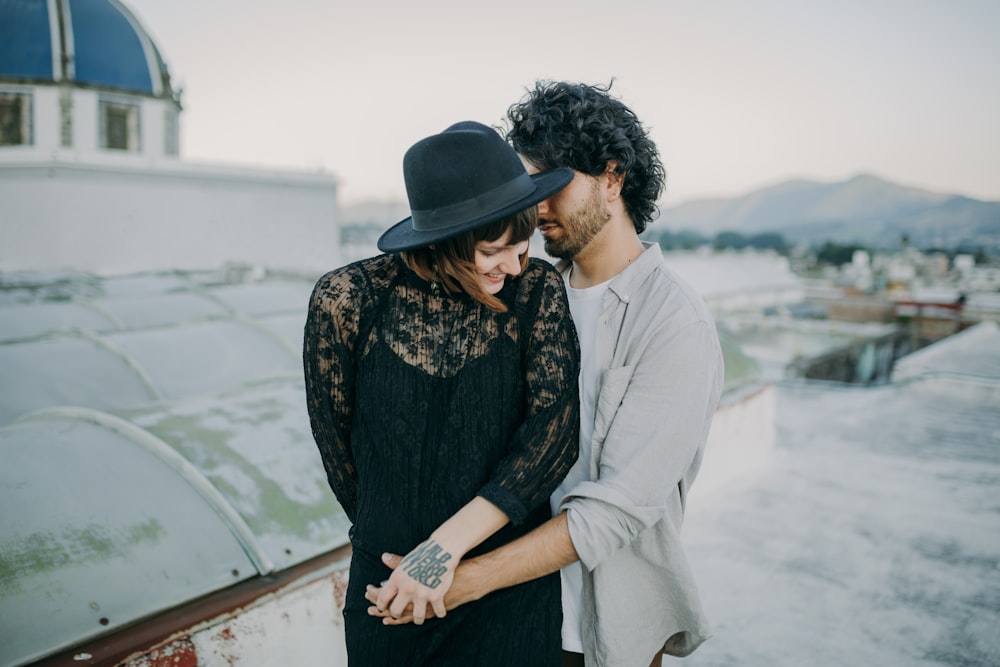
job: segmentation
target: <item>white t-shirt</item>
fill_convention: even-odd
[[[549,499],[553,513],[557,513],[562,499],[579,483],[590,479],[591,438],[593,433],[597,380],[595,366],[595,342],[597,322],[602,310],[603,297],[610,281],[582,289],[571,288],[569,282],[572,271],[567,269],[564,278],[571,312],[577,332],[581,351],[580,392],[580,432],[579,457],[563,481]],[[561,580],[563,615],[562,636],[562,649],[583,654],[581,622],[582,590],[582,575],[580,561],[561,569]]]

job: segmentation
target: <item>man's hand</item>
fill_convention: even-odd
[[[367,611],[369,615],[383,618],[383,625],[403,625],[413,622],[413,608],[412,604],[407,605],[402,614],[394,618],[391,614],[389,609],[380,609],[377,604],[383,587],[388,583],[388,579],[377,586],[370,584],[366,587],[365,597],[371,604]],[[382,555],[382,562],[395,572],[402,560],[402,556],[387,553]]]
[[[478,599],[483,595],[478,594],[471,588],[472,582],[470,575],[476,564],[476,558],[469,561],[463,561],[457,566],[451,586],[444,597],[444,605],[447,610],[451,610],[468,602]],[[384,625],[403,625],[414,621],[413,606],[408,604],[400,613],[393,617],[389,608],[378,606],[379,597],[383,593],[383,589],[389,580],[377,586],[373,585],[367,585],[365,597],[373,605],[367,609],[370,616],[382,617]],[[403,559],[400,555],[386,553],[382,555],[382,560],[385,565],[394,571],[398,569]],[[432,608],[426,618],[438,617],[445,614],[438,614]]]

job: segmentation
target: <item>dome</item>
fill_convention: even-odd
[[[35,83],[54,83],[71,82],[79,86],[159,97],[174,98],[168,70],[150,36],[131,12],[118,0],[1,0],[0,5],[0,81]]]

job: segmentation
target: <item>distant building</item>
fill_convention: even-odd
[[[337,181],[332,175],[190,164],[180,160],[180,94],[173,88],[167,64],[139,20],[119,0],[6,0],[0,3],[0,224],[0,271],[74,269],[109,274],[173,268],[208,269],[227,263],[254,264],[319,271],[339,263]]]

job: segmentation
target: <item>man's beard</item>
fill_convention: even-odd
[[[565,221],[559,221],[559,225],[562,230],[561,238],[555,239],[545,238],[544,243],[545,252],[551,257],[562,259],[571,260],[587,246],[604,227],[611,217],[611,213],[601,206],[599,184],[595,181],[589,198],[582,204],[580,208],[568,216]]]

